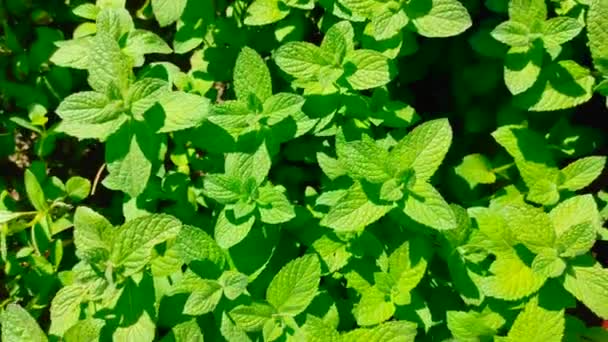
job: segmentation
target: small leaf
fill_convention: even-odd
[[[321,267],[318,258],[315,254],[310,254],[291,261],[287,264],[276,274],[268,287],[266,297],[269,303],[275,307],[278,312],[295,316],[305,310],[317,294],[321,273]]]
[[[36,321],[27,311],[17,304],[8,304],[0,316],[1,330],[3,341],[12,342],[44,342],[48,341],[46,336]]]
[[[259,101],[265,102],[272,94],[272,84],[268,68],[259,54],[251,48],[244,46],[238,56],[234,70],[234,82],[235,92],[239,100],[248,100],[251,95],[255,95]]]
[[[497,26],[491,33],[492,37],[501,42],[510,46],[521,46],[526,47],[530,44],[530,40],[529,36],[530,32],[528,27],[524,24],[512,21],[506,21]]]
[[[38,211],[43,212],[48,209],[48,205],[46,201],[44,193],[41,186],[33,172],[28,169],[25,172],[25,185],[27,196],[32,206]]]
[[[66,184],[66,192],[68,196],[75,202],[79,202],[87,198],[89,194],[91,188],[91,184],[89,180],[82,177],[77,176],[69,178]]]
[[[570,191],[575,191],[583,189],[592,183],[602,172],[606,163],[606,157],[596,156],[592,156],[579,159],[571,163],[561,170],[564,179],[559,186],[562,189],[566,189]]]
[[[173,23],[178,20],[181,16],[185,8],[186,8],[187,0],[152,0],[151,3],[153,12],[158,22],[161,27],[167,26]]]

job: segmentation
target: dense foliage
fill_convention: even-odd
[[[608,176],[605,172],[608,125],[608,0],[105,0],[0,0],[0,252],[0,320],[2,341],[16,341],[338,341],[608,341],[602,322],[608,319],[608,231],[603,226],[608,218]]]

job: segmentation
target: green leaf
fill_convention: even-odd
[[[92,88],[101,93],[107,93],[112,89],[117,89],[122,93],[126,92],[130,83],[130,78],[132,73],[130,62],[122,52],[119,45],[112,37],[107,34],[97,34],[93,39],[93,43],[90,48],[88,71],[89,73],[88,81]]]
[[[68,135],[73,136],[81,140],[86,139],[96,139],[101,141],[105,141],[114,133],[120,129],[127,119],[127,116],[119,116],[118,118],[101,124],[91,124],[75,123],[66,121],[62,121],[57,125],[56,130],[58,132],[62,132]]]
[[[589,157],[581,158],[569,164],[561,170],[561,175],[563,176],[563,180],[559,186],[560,189],[566,189],[570,191],[575,191],[583,189],[589,185],[600,176],[606,163],[606,157],[600,156],[591,156]]]
[[[258,188],[259,193],[256,201],[262,222],[270,224],[278,224],[288,222],[296,216],[295,213],[294,208],[285,194],[285,190],[284,188],[268,184],[265,186]]]
[[[192,276],[198,279],[188,279],[188,288],[187,288],[190,293],[184,305],[183,314],[193,316],[199,316],[214,311],[222,296],[222,288],[217,281],[205,279],[201,279],[196,276]]]
[[[229,312],[230,317],[233,319],[237,326],[247,332],[252,332],[261,331],[264,325],[276,312],[274,308],[268,304],[254,302],[250,305],[240,305],[236,307]]]
[[[514,95],[520,94],[531,88],[535,84],[539,77],[541,71],[541,67],[543,59],[543,49],[536,44],[528,46],[518,46],[510,48],[505,58],[504,73],[505,84],[510,92]]]
[[[417,332],[415,323],[399,320],[401,321],[394,321],[386,322],[372,328],[359,328],[342,335],[342,341],[363,342],[395,342],[399,341],[406,342],[414,342]]]
[[[245,238],[255,223],[255,216],[250,216],[238,219],[232,217],[228,217],[228,211],[225,209],[218,214],[217,221],[215,224],[215,230],[214,234],[215,240],[220,247],[226,249],[232,247],[245,239]]]
[[[268,175],[271,165],[271,159],[265,144],[264,142],[252,153],[230,153],[226,155],[225,164],[225,168],[226,174],[240,179],[245,181],[252,177],[255,181],[255,184],[260,185]]]
[[[375,0],[339,0],[338,2],[342,5],[354,15],[356,16],[370,18],[376,13],[383,9],[382,2]]]
[[[76,255],[81,259],[93,262],[97,257],[102,256],[109,257],[112,235],[114,229],[110,223],[101,215],[87,207],[77,207],[74,217],[74,243],[76,247]]]
[[[494,172],[491,162],[484,155],[478,154],[472,154],[465,156],[460,164],[454,168],[455,173],[466,181],[471,189],[480,184],[493,184],[496,180],[496,175]]]
[[[152,256],[152,251],[153,247],[159,244],[177,236],[182,226],[180,222],[171,216],[163,214],[158,214],[137,218],[126,223],[117,230],[112,247],[111,256],[110,260],[116,268],[121,266],[125,269],[123,273],[125,275],[133,274],[141,270]]]
[[[80,202],[88,197],[91,189],[91,182],[87,179],[79,176],[75,176],[70,178],[66,183],[66,192],[68,196],[71,199],[76,202]]]
[[[572,226],[562,234],[559,237],[557,241],[556,246],[562,257],[575,257],[587,253],[593,246],[595,244],[597,232],[594,226],[589,222],[586,222],[578,224]]]
[[[608,319],[608,269],[604,269],[599,264],[591,267],[585,266],[573,266],[567,270],[566,276],[564,282],[564,288],[575,296],[579,300],[589,308],[597,315],[603,319]]]
[[[27,195],[29,201],[34,208],[38,211],[43,212],[48,209],[48,205],[46,201],[44,192],[38,180],[32,171],[28,170],[25,171],[25,188]]]
[[[320,48],[330,56],[332,56],[332,65],[340,65],[347,54],[354,50],[354,31],[351,23],[347,21],[342,21],[335,24],[328,29],[321,44]]]
[[[209,197],[222,204],[226,204],[233,203],[239,200],[243,194],[242,191],[242,185],[241,181],[233,176],[222,174],[209,174],[204,177],[203,182],[204,194]]]
[[[346,79],[353,89],[360,90],[368,89],[382,86],[390,82],[394,75],[390,60],[385,56],[377,51],[361,49],[350,52],[346,55],[343,63],[346,70]]]
[[[164,115],[161,126],[158,131],[160,133],[166,133],[195,127],[201,124],[210,112],[210,101],[206,98],[198,95],[182,92],[166,92],[158,101],[164,110]]]
[[[545,277],[537,274],[520,259],[514,250],[510,250],[497,253],[496,259],[490,267],[490,271],[493,275],[481,279],[481,288],[486,295],[497,298],[511,301],[521,299],[534,293],[539,290],[544,283],[546,279]]]
[[[65,332],[79,321],[81,310],[80,306],[87,293],[87,289],[79,284],[65,286],[59,290],[51,302],[50,316],[51,320],[51,325],[48,333],[57,336],[63,336]]]
[[[108,161],[107,167],[109,174],[103,181],[102,184],[112,190],[122,191],[134,198],[140,195],[145,189],[152,172],[152,167],[151,163],[147,158],[137,138],[137,134],[133,134],[129,129],[125,129],[110,137],[106,145],[106,161]],[[126,146],[128,151],[123,151]]]
[[[374,39],[378,41],[388,40],[399,35],[404,27],[409,23],[409,19],[404,10],[399,10],[395,12],[387,10],[384,10],[377,13],[369,24],[370,26],[370,32]]]
[[[466,312],[460,311],[447,311],[447,325],[450,331],[458,341],[468,342],[479,341],[483,337],[491,337],[497,334],[498,330],[506,323],[505,319],[499,314],[485,309],[483,312],[470,311]]]
[[[378,324],[386,321],[392,317],[396,309],[395,305],[390,301],[390,297],[384,292],[380,290],[375,286],[366,289],[362,294],[360,301],[354,306],[353,313],[359,326],[369,326]]]
[[[567,17],[555,17],[548,20],[543,23],[543,40],[549,44],[560,45],[565,43],[573,39],[581,32],[584,27],[583,23],[576,19]]]
[[[566,264],[563,259],[559,258],[557,251],[554,249],[549,248],[543,250],[538,254],[536,256],[532,262],[531,269],[536,273],[542,276],[549,278],[554,278],[558,277],[562,275],[566,268]]]
[[[300,328],[296,333],[295,338],[300,341],[321,342],[341,342],[340,336],[336,329],[331,326],[321,319],[317,317],[307,314],[305,323]]]
[[[238,56],[234,70],[234,90],[238,99],[247,101],[251,95],[256,96],[259,101],[264,102],[272,95],[272,84],[270,74],[268,68],[259,54],[254,49],[244,46]]]
[[[92,318],[87,319],[78,321],[74,326],[67,330],[63,336],[63,340],[67,342],[95,342],[100,340],[101,332],[105,324],[104,320],[100,319]]]
[[[320,224],[338,231],[358,231],[373,223],[381,218],[392,209],[392,205],[380,204],[373,203],[368,197],[360,183],[356,183],[350,187],[337,204],[331,208],[327,215],[322,218]]]
[[[290,42],[279,47],[273,55],[276,64],[286,73],[296,78],[306,80],[316,80],[323,66],[328,66],[331,62],[331,58],[324,53],[322,49],[308,42]]]
[[[509,2],[508,12],[509,12],[509,19],[526,25],[531,28],[532,28],[544,21],[547,17],[547,7],[544,0],[513,0]]]
[[[64,99],[56,110],[57,114],[63,119],[72,123],[99,124],[114,120],[120,115],[125,112],[124,106],[121,101],[112,101],[105,95],[101,93],[90,91],[86,91],[73,94]]]
[[[225,259],[223,250],[218,245],[206,232],[199,228],[192,226],[184,225],[178,234],[176,242],[178,252],[185,263],[189,263],[196,260],[200,261],[209,260],[220,268],[224,265]]]
[[[255,0],[247,9],[247,15],[244,21],[246,25],[258,26],[270,24],[278,21],[286,17],[289,13],[289,9],[283,3],[278,0]]]
[[[241,273],[234,271],[229,270],[223,273],[218,280],[219,284],[222,286],[225,296],[230,300],[234,300],[246,291],[247,286],[249,281],[247,276]]]
[[[436,37],[448,37],[458,35],[468,29],[472,24],[471,18],[466,9],[458,0],[412,0],[407,6],[407,11],[408,17],[412,20],[417,32],[423,36],[431,38]]]
[[[548,204],[542,196],[542,190],[546,190],[555,185],[554,191],[558,191],[556,186],[559,176],[559,171],[557,168],[550,149],[544,138],[537,133],[527,128],[516,126],[502,126],[492,133],[493,138],[514,158],[517,167],[521,176],[528,187],[535,196],[528,197],[529,200],[536,200],[541,204]],[[543,185],[549,183],[549,186]]]
[[[382,183],[392,178],[387,168],[387,164],[389,159],[389,153],[384,149],[376,144],[376,142],[367,135],[363,135],[361,140],[346,142],[343,134],[339,133],[336,137],[336,152],[341,166],[351,178],[359,180],[364,179],[373,183]]]
[[[139,67],[143,65],[145,61],[144,56],[146,54],[168,54],[173,51],[165,41],[161,37],[154,33],[146,30],[136,29],[129,32],[126,41],[126,46],[121,50],[128,56],[132,58],[134,67]]]
[[[608,76],[608,47],[606,43],[608,40],[608,24],[605,19],[608,12],[608,5],[605,1],[599,0],[591,0],[588,13],[587,14],[587,30],[589,46],[593,60],[594,66],[604,74]]]
[[[288,263],[275,275],[267,289],[266,296],[269,303],[274,306],[279,313],[291,315],[295,316],[305,310],[317,294],[321,273],[321,266],[316,254],[309,254],[293,260]]]
[[[170,339],[166,338],[161,341],[165,342],[204,342],[204,338],[203,333],[197,322],[197,320],[193,318],[193,319],[180,323],[176,325],[171,328]]]
[[[575,107],[590,100],[592,96],[595,83],[595,79],[591,74],[589,70],[582,66],[571,60],[564,60],[550,65],[544,68],[538,83],[527,92],[519,95],[515,100],[518,106],[531,111],[549,111],[560,110]]]
[[[533,298],[526,305],[523,310],[516,318],[507,336],[507,341],[553,341],[557,342],[562,341],[565,327],[565,323],[564,310],[556,311],[545,309],[539,306],[537,298]]]
[[[453,229],[457,227],[457,222],[456,217],[450,206],[443,198],[439,192],[429,183],[422,181],[417,181],[414,186],[410,188],[404,204],[404,210],[405,214],[415,221],[438,230],[442,230]]]
[[[267,118],[266,123],[269,125],[274,125],[280,122],[286,118],[295,114],[301,111],[305,101],[303,97],[295,94],[285,93],[279,93],[267,98],[263,105],[263,115]]]
[[[393,169],[393,174],[398,175],[411,168],[415,171],[416,180],[425,181],[429,179],[438,169],[449,149],[452,139],[452,131],[447,119],[431,120],[419,125],[415,128],[392,149],[389,157],[392,161]]]
[[[158,22],[161,27],[167,26],[173,23],[178,20],[181,16],[187,4],[187,0],[152,0],[151,3],[153,12]]]
[[[94,41],[92,37],[83,37],[69,40],[54,42],[59,47],[50,58],[51,62],[59,66],[68,67],[78,69],[87,69],[90,62],[89,53]]]
[[[2,327],[1,331],[3,341],[10,342],[44,342],[48,341],[46,336],[34,318],[27,311],[17,304],[8,304],[0,316],[0,321]]]
[[[529,28],[525,25],[521,23],[513,21],[506,21],[497,26],[491,33],[492,37],[501,42],[510,46],[527,47],[530,43],[530,38],[529,36],[530,32]]]
[[[596,203],[592,195],[582,195],[578,196],[572,197],[562,202],[552,209],[549,214],[558,239],[569,230],[580,224],[588,223],[592,225],[598,233],[602,229],[602,225],[599,211]]]

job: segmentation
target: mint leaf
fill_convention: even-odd
[[[56,111],[61,118],[72,123],[99,124],[110,121],[115,119],[124,112],[124,105],[119,101],[112,101],[105,95],[101,93],[89,91],[84,91],[69,96],[62,101]]]
[[[526,46],[518,46],[510,48],[505,58],[504,71],[504,77],[505,83],[511,94],[516,95],[520,94],[531,88],[537,81],[540,75],[543,58],[543,49],[536,44]]]
[[[476,341],[483,337],[490,337],[496,335],[498,331],[506,322],[504,318],[497,313],[485,309],[483,312],[470,311],[466,312],[460,311],[447,311],[447,325],[451,333],[460,341]]]
[[[218,216],[215,227],[214,236],[217,243],[221,248],[228,249],[242,241],[249,233],[255,223],[255,217],[251,216],[237,219],[227,216],[227,211],[223,210]]]
[[[287,264],[275,275],[267,289],[266,296],[269,303],[274,306],[279,313],[291,315],[295,316],[305,310],[317,294],[317,288],[320,280],[321,272],[321,267],[318,258],[315,254],[310,254],[291,261]]]
[[[594,156],[579,159],[571,163],[561,170],[561,174],[564,178],[559,186],[562,189],[566,189],[570,191],[575,191],[580,190],[586,187],[599,177],[603,170],[606,163],[606,157]]]
[[[146,54],[168,54],[173,51],[163,39],[154,33],[146,30],[136,29],[129,32],[126,41],[126,45],[122,51],[133,60],[133,67],[139,67],[143,65],[145,61],[144,56]]]
[[[558,277],[562,275],[566,268],[566,264],[563,259],[561,259],[555,249],[548,248],[542,250],[537,254],[532,262],[531,269],[536,273],[542,276],[549,278],[553,278]]]
[[[421,124],[416,127],[391,150],[389,157],[392,161],[393,169],[393,173],[397,175],[402,173],[408,169],[414,169],[416,180],[427,181],[436,172],[443,160],[451,144],[452,138],[452,131],[447,119],[436,119]]]
[[[240,305],[229,311],[229,316],[233,319],[237,326],[247,332],[252,332],[261,331],[264,325],[276,312],[274,308],[268,304],[254,302],[250,305]]]
[[[183,92],[168,92],[158,99],[158,101],[162,107],[164,112],[164,117],[162,117],[162,126],[157,132],[164,133],[171,132],[199,126],[209,114],[210,110],[210,104],[208,99],[197,95]]]
[[[562,234],[560,236],[556,243],[558,251],[560,252],[560,256],[565,257],[575,257],[587,253],[593,246],[595,244],[597,232],[594,226],[589,222],[586,222],[578,224],[572,226]]]
[[[190,225],[183,225],[177,236],[176,243],[178,252],[184,262],[188,264],[193,261],[203,261],[207,260],[218,266],[221,269],[225,261],[224,253],[211,236],[201,229]]]
[[[453,229],[457,227],[456,217],[451,208],[438,191],[429,183],[422,181],[418,181],[410,188],[405,201],[404,210],[405,214],[415,221],[438,230],[442,230]]]
[[[534,28],[547,18],[547,7],[544,0],[514,0],[509,2],[508,11],[510,19],[517,22],[524,24],[531,28]]]
[[[362,49],[353,51],[347,54],[344,61],[346,72],[346,79],[353,89],[359,90],[373,88],[382,86],[388,83],[393,78],[394,74],[390,60],[380,53],[375,51]]]
[[[517,317],[507,336],[508,341],[536,340],[562,342],[565,326],[564,310],[559,311],[549,310],[543,308],[539,306],[537,297],[527,303],[523,311]]]
[[[90,318],[89,319],[81,320],[65,332],[63,339],[67,342],[84,342],[82,341],[90,342],[99,340],[103,328],[105,324],[104,320],[100,319]]]
[[[234,85],[236,94],[238,99],[247,101],[251,95],[256,96],[258,100],[264,102],[272,95],[272,85],[269,71],[261,56],[254,50],[248,47],[244,47],[241,51],[238,56],[234,70]]]
[[[372,326],[386,321],[392,317],[396,309],[395,305],[389,300],[387,300],[387,294],[378,289],[375,285],[366,289],[362,294],[360,301],[355,306],[353,310],[353,314],[357,320],[357,324],[361,326]]]
[[[36,176],[30,169],[26,170],[24,176],[25,188],[27,195],[29,201],[34,208],[38,211],[43,212],[48,209],[48,205],[46,201],[45,195],[41,186]]]
[[[189,341],[194,342],[203,342],[204,340],[203,332],[202,332],[196,319],[193,319],[180,323],[172,327],[170,335],[166,335],[172,339],[168,339],[167,337],[161,341],[166,342],[185,342]]]
[[[556,17],[548,20],[543,23],[543,40],[547,42],[548,44],[559,45],[563,44],[573,39],[581,32],[585,25],[576,19],[565,17]]]
[[[310,43],[304,42],[289,42],[279,47],[273,55],[276,64],[286,73],[296,78],[304,80],[315,80],[317,79],[322,67],[330,64],[331,58],[324,53],[322,49]]]
[[[284,188],[268,184],[258,189],[259,193],[257,200],[258,210],[259,210],[262,222],[273,224],[278,224],[287,222],[296,216],[294,208],[285,194],[285,190]]]
[[[145,155],[139,142],[137,133],[131,132],[131,128],[126,128],[110,137],[107,144],[106,151],[106,161],[108,161],[107,167],[109,174],[103,181],[103,185],[110,189],[115,190],[122,191],[133,197],[139,196],[144,190],[146,186],[152,170],[152,165]],[[126,151],[123,150],[127,147]]]
[[[608,270],[603,268],[599,265],[595,266],[573,266],[567,270],[566,276],[564,282],[564,288],[574,295],[576,298],[582,302],[601,318],[608,319]]]
[[[105,255],[105,258],[109,257],[113,226],[104,217],[87,207],[77,207],[74,217],[74,243],[76,246],[76,254],[80,259],[87,260],[92,262],[99,256]]]
[[[92,88],[101,93],[108,93],[112,89],[116,89],[120,92],[126,92],[130,83],[131,73],[131,67],[128,60],[121,50],[119,45],[112,37],[107,34],[97,34],[93,39],[90,53],[88,70],[89,74],[88,81]]]
[[[70,199],[76,202],[79,202],[83,200],[88,197],[91,189],[91,182],[87,179],[79,176],[75,176],[70,178],[66,183],[66,193]]]
[[[518,300],[530,295],[538,291],[545,281],[545,277],[536,273],[519,258],[514,250],[504,251],[496,253],[496,259],[491,265],[489,270],[493,275],[481,279],[481,288],[486,295],[497,298],[507,300]]]
[[[417,332],[415,323],[399,320],[401,321],[396,321],[386,322],[372,328],[361,328],[353,330],[341,336],[344,341],[367,342],[396,341],[413,342]]]
[[[423,36],[431,38],[436,37],[448,37],[457,35],[468,29],[472,24],[471,19],[465,7],[457,0],[413,0],[407,6],[407,12],[413,23],[416,28],[417,32]]]
[[[587,32],[591,53],[593,60],[594,66],[604,74],[608,74],[608,48],[606,45],[606,41],[608,41],[608,25],[604,19],[608,10],[608,4],[601,0],[591,0],[587,17]]]
[[[455,173],[466,181],[471,189],[480,184],[491,184],[496,182],[496,174],[495,174],[491,163],[485,155],[477,154],[471,154],[466,156],[465,156],[460,164],[454,168]]]
[[[247,9],[247,16],[244,21],[246,25],[258,26],[270,24],[278,21],[286,17],[289,13],[289,9],[279,0],[256,0],[251,3]]]
[[[3,340],[11,342],[13,341],[34,342],[45,342],[49,340],[39,326],[36,321],[27,311],[17,304],[8,304],[0,316],[0,322],[2,323],[2,327],[1,331]]]
[[[305,103],[305,99],[299,95],[287,93],[278,93],[267,98],[263,104],[263,111],[262,115],[266,117],[266,123],[269,125],[273,125],[277,124],[289,116],[293,116],[300,112]]]
[[[501,42],[510,46],[527,47],[530,43],[530,31],[527,25],[518,22],[512,21],[507,21],[498,25],[491,33],[492,37]]]
[[[111,250],[110,260],[115,267],[123,266],[125,270],[123,274],[127,275],[136,273],[142,269],[152,256],[152,249],[154,246],[177,236],[181,228],[181,223],[170,215],[158,214],[138,218],[128,222],[119,228],[115,234]]]
[[[600,232],[602,228],[601,220],[597,205],[592,195],[582,195],[569,198],[553,208],[549,214],[558,239],[569,230],[573,227],[583,223],[591,224],[597,232]]]
[[[373,183],[381,183],[387,181],[390,177],[387,165],[389,158],[389,153],[384,149],[380,147],[369,136],[363,135],[362,140],[346,142],[343,134],[339,133],[336,137],[336,151],[339,162],[348,175],[355,179],[364,179]]]
[[[332,64],[337,65],[341,64],[347,54],[354,50],[354,31],[352,25],[347,21],[343,21],[333,25],[333,26],[328,29],[319,48],[332,57]]]
[[[151,3],[153,12],[158,22],[161,27],[167,26],[173,23],[178,20],[181,16],[185,8],[186,8],[187,0],[152,0]]]
[[[80,285],[72,285],[61,288],[56,294],[51,303],[51,326],[49,330],[49,333],[56,336],[63,336],[65,332],[79,321],[81,310],[80,306],[82,301],[86,298],[86,288]]]
[[[359,183],[354,183],[343,196],[336,205],[331,208],[327,215],[323,217],[320,224],[338,231],[355,231],[360,230],[373,223],[381,218],[392,209],[391,205],[373,203],[368,197],[363,188]]]
[[[582,66],[571,60],[565,60],[553,64],[543,69],[540,82],[527,92],[519,95],[516,99],[518,105],[531,111],[551,111],[571,108],[577,106],[590,100],[593,92],[593,88],[595,81],[589,70]]]

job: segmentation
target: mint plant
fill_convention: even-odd
[[[606,341],[608,316],[608,200],[606,179],[608,68],[608,3],[603,0],[487,0],[272,0],[28,1],[0,1],[0,240],[0,340],[5,341],[474,341]]]

